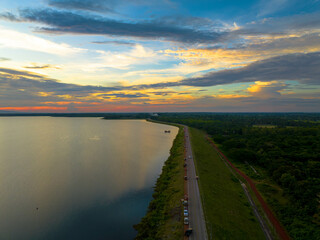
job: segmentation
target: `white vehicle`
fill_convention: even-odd
[[[189,220],[188,217],[185,217],[184,220],[184,224],[187,225],[189,224]]]
[[[188,217],[188,210],[184,210],[184,216],[187,217]]]

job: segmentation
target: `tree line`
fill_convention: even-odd
[[[293,239],[320,239],[320,206],[319,202],[320,198],[320,114],[316,113],[232,113],[228,114],[206,113],[168,113],[160,114],[156,119],[162,121],[180,123],[206,131],[232,160],[244,163],[248,162],[254,166],[258,166],[266,170],[268,177],[283,189],[283,195],[289,201],[286,205],[275,203],[271,204],[275,211]]]

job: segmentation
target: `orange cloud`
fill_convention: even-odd
[[[68,102],[64,101],[62,102],[44,102],[41,104],[54,105],[65,105],[76,104],[80,104],[95,105],[100,103],[94,102],[78,102],[80,101],[74,102]]]
[[[275,83],[277,83],[277,81],[273,81],[267,82],[256,81],[255,84],[251,85],[250,86],[247,90],[251,93],[256,93],[261,91],[263,87],[271,85]]]
[[[226,94],[222,95],[218,95],[214,97],[225,99],[241,98],[250,97],[247,95],[233,94]]]

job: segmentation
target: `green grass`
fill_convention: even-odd
[[[153,199],[149,205],[147,214],[142,219],[140,223],[134,226],[138,233],[135,239],[138,240],[143,240],[172,239],[172,240],[183,239],[182,207],[180,200],[184,195],[184,179],[183,181],[184,171],[183,167],[184,159],[184,139],[183,130],[180,128],[177,136],[170,151],[170,156],[163,166],[161,175],[158,179],[154,190]]]
[[[229,169],[217,154],[214,149],[205,138],[204,133],[196,129],[190,128],[192,146],[195,157],[196,166],[199,177],[200,191],[204,207],[204,210],[207,223],[207,231],[210,239],[242,239],[247,240],[251,239],[256,240],[265,238],[259,224],[254,215],[250,205],[237,178],[233,176]]]

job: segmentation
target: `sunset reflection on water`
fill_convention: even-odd
[[[1,191],[0,204],[1,209],[0,222],[0,239],[67,239],[71,237],[79,239],[98,239],[113,235],[120,239],[134,238],[134,231],[132,225],[137,223],[145,213],[152,194],[152,188],[169,153],[173,140],[179,130],[175,127],[152,123],[141,120],[104,120],[93,118],[8,117],[2,117],[0,121],[0,187]],[[171,129],[171,134],[163,133],[166,129]]]

